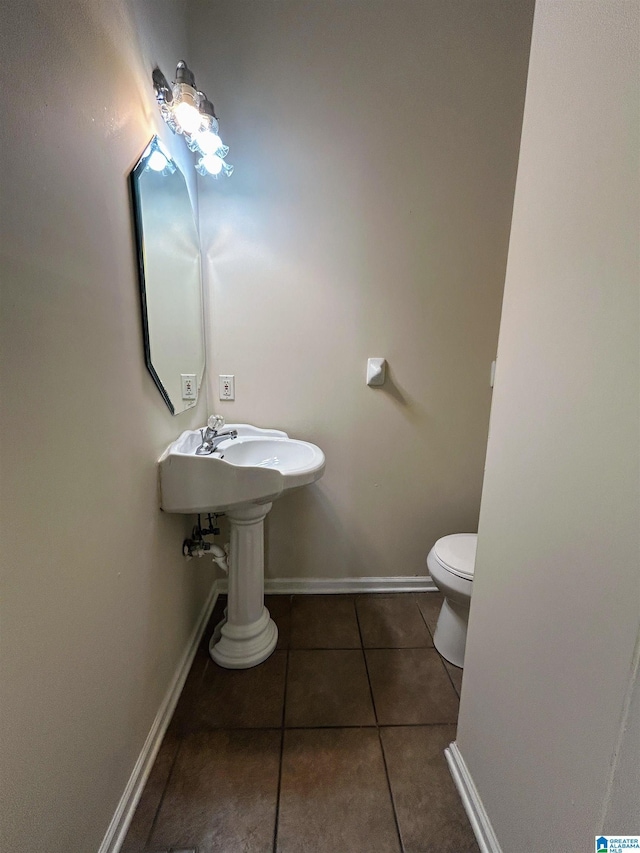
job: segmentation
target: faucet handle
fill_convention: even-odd
[[[207,424],[210,430],[216,431],[224,426],[225,420],[221,415],[213,415],[209,416]]]

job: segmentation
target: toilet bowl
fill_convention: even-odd
[[[477,534],[462,533],[445,536],[437,541],[427,556],[427,564],[431,578],[445,598],[440,612],[434,637],[434,644],[439,653],[448,661],[454,665],[463,668],[469,611],[472,590],[477,540]]]

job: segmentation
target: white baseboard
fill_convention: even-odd
[[[449,769],[461,798],[463,806],[466,812],[480,848],[481,853],[503,853],[483,804],[463,757],[454,740],[445,751],[445,756],[449,765]]]
[[[98,853],[118,853],[124,840],[139,800],[181,693],[199,644],[219,594],[218,581],[213,582],[210,594],[188,642],[187,647],[156,716],[110,824],[100,847]]]
[[[318,594],[375,593],[423,592],[436,592],[437,588],[429,576],[406,576],[404,577],[369,577],[347,578],[289,578],[265,579],[265,594]],[[227,581],[224,577],[218,581],[219,592],[226,593],[227,589]]]

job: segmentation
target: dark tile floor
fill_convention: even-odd
[[[442,599],[438,593],[391,595],[268,596],[266,603],[279,629],[278,648],[264,664],[246,671],[223,670],[211,661],[206,648],[215,623],[221,618],[224,600],[217,603],[120,853],[172,851],[176,853],[457,853],[477,853],[478,848],[450,776],[442,751],[454,738],[462,671],[446,663],[433,648],[432,637]]]

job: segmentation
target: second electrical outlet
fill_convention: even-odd
[[[234,375],[219,375],[219,400],[235,400],[235,379]]]

